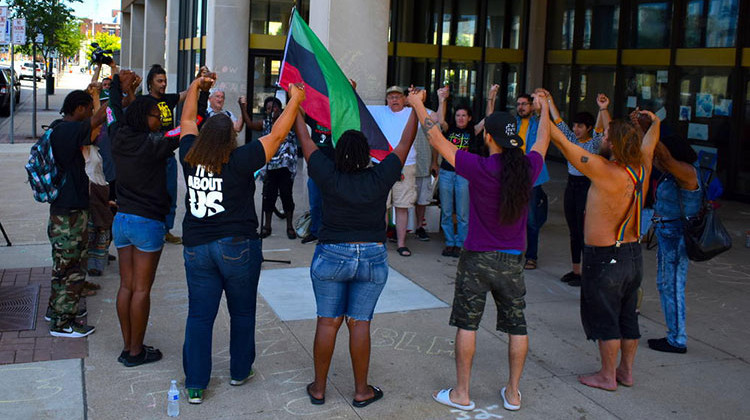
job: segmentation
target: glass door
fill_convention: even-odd
[[[283,51],[270,51],[268,52],[251,52],[249,59],[249,71],[248,80],[252,82],[248,85],[248,111],[252,117],[253,121],[263,120],[263,103],[267,97],[279,95],[284,106],[286,96],[278,85],[280,68],[283,57]],[[261,132],[253,131],[251,139],[255,140],[260,137]]]

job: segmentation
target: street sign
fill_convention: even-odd
[[[26,45],[26,23],[25,18],[17,18],[12,21],[13,28],[12,29],[12,41],[14,45]]]
[[[9,44],[9,30],[10,30],[7,19],[8,13],[8,6],[0,6],[0,44]]]

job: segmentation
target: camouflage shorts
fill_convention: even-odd
[[[491,291],[497,307],[497,330],[516,335],[527,335],[527,329],[524,315],[526,290],[523,274],[523,255],[516,255],[500,252],[475,252],[463,250],[459,261],[450,324],[465,330],[477,330],[482,317],[486,301],[486,293]]]

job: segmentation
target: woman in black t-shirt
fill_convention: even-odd
[[[258,222],[254,204],[255,181],[252,175],[272,158],[291,128],[299,103],[305,99],[303,85],[290,86],[291,98],[286,109],[279,117],[270,132],[257,140],[237,148],[236,135],[232,120],[224,114],[217,114],[206,120],[199,131],[195,122],[198,103],[198,84],[214,82],[212,76],[196,80],[189,88],[181,119],[180,158],[187,188],[185,217],[183,223],[184,260],[189,296],[189,304],[183,351],[183,359],[189,403],[200,404],[211,376],[212,331],[223,291],[226,295],[231,322],[230,329],[230,385],[242,385],[253,376],[252,364],[255,358],[255,319],[257,290],[262,259],[261,244],[257,231]]]
[[[338,330],[346,315],[350,336],[350,352],[355,380],[354,407],[363,407],[383,397],[381,389],[367,384],[370,353],[370,324],[377,301],[385,285],[388,274],[387,252],[384,243],[386,239],[385,215],[388,192],[400,177],[403,165],[416,133],[416,119],[413,112],[399,144],[389,156],[375,166],[370,165],[368,140],[360,131],[350,130],[343,133],[335,144],[335,160],[330,159],[312,142],[302,115],[298,116],[295,127],[308,167],[310,177],[319,189],[322,197],[322,225],[318,233],[319,240],[310,270],[318,314],[314,347],[314,381],[306,387],[312,404],[324,404],[326,381]]]
[[[469,200],[468,181],[455,173],[455,168],[444,160],[440,163],[438,183],[441,209],[441,227],[445,236],[446,246],[442,252],[442,256],[458,257],[468,232],[469,206]],[[486,155],[484,148],[484,142],[477,136],[482,132],[484,125],[484,119],[475,124],[472,115],[472,111],[468,106],[460,105],[455,109],[453,121],[449,124],[445,121],[446,107],[446,102],[449,96],[448,86],[438,89],[439,104],[438,113],[439,120],[445,134],[445,138],[460,150],[468,151],[475,154]],[[499,85],[493,85],[489,91],[488,100],[488,116],[494,109],[494,102]],[[432,165],[434,173],[439,169],[435,159]],[[454,230],[453,219],[454,213],[457,221],[457,230]]]

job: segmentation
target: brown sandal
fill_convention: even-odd
[[[536,260],[532,259],[527,259],[524,266],[524,269],[528,270],[532,270],[537,268],[537,264]]]

